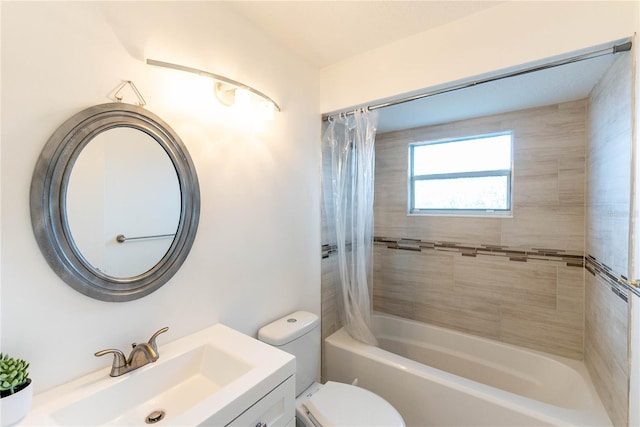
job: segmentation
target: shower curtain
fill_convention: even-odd
[[[377,112],[371,112],[364,109],[356,111],[352,116],[343,114],[336,118],[331,118],[325,128],[322,141],[323,165],[324,230],[326,234],[325,239],[331,246],[335,245],[336,259],[336,291],[339,315],[343,326],[356,339],[368,344],[377,345],[377,341],[370,329],[371,313],[372,309],[370,295],[372,276],[374,168],[375,157],[374,144],[377,122]]]

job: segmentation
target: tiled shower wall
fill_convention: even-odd
[[[589,140],[587,154],[587,234],[586,243],[587,267],[589,271],[586,276],[585,362],[602,400],[615,426],[627,425],[628,407],[628,334],[629,308],[626,299],[627,291],[619,290],[611,278],[623,276],[628,277],[629,229],[631,184],[632,98],[631,55],[620,55],[591,93],[589,109]],[[597,270],[606,271],[608,274],[597,274]]]
[[[321,322],[322,354],[321,361],[322,365],[321,372],[324,376],[324,339],[330,335],[341,327],[337,306],[336,294],[337,266],[337,260],[335,256],[330,256],[329,249],[336,244],[329,236],[327,224],[328,219],[334,219],[332,208],[323,200],[321,212],[321,221],[322,225],[321,234],[321,241],[323,245],[321,267]],[[322,173],[323,185],[327,184],[327,180],[331,170],[331,158],[330,149],[323,145],[322,158]],[[323,189],[323,199],[328,197],[327,192]]]
[[[374,266],[374,309],[576,359],[583,358],[584,274],[582,259],[584,248],[585,162],[587,134],[587,100],[572,102],[451,123],[383,134],[376,137],[375,234],[377,238]],[[513,218],[434,216],[407,216],[408,143],[470,136],[511,130],[513,134]]]
[[[325,370],[324,343],[324,339],[330,335],[341,327],[337,309],[336,290],[336,283],[337,275],[333,273],[337,270],[336,256],[330,256],[323,250],[323,258],[321,264],[321,270],[322,274],[321,283],[321,328],[322,346],[321,369],[322,381],[325,382],[324,374]]]

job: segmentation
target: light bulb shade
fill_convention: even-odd
[[[236,101],[236,92],[237,88],[231,85],[222,82],[214,81],[214,91],[215,95],[219,102],[226,106],[233,106]]]

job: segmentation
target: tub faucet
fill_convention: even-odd
[[[155,362],[159,357],[156,341],[157,336],[164,332],[168,331],[169,327],[164,327],[153,334],[147,343],[132,344],[132,351],[127,359],[122,351],[115,349],[107,349],[96,352],[94,356],[99,357],[108,354],[113,354],[114,357],[110,376],[115,377],[119,376],[136,369],[149,363]]]

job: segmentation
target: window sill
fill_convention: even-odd
[[[465,212],[437,211],[432,212],[411,212],[407,213],[407,216],[412,217],[462,217],[485,218],[513,218],[513,211],[503,212],[490,211],[484,212]]]

